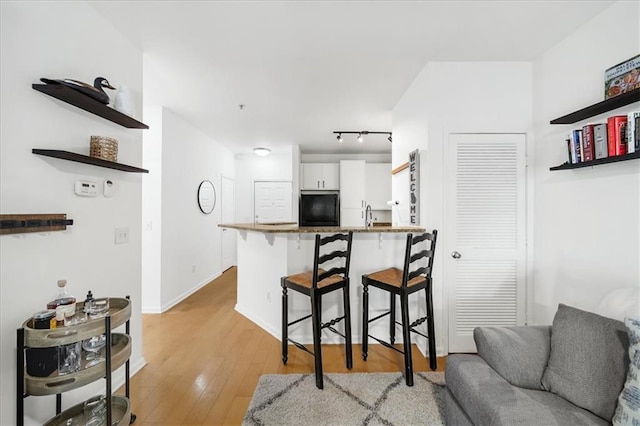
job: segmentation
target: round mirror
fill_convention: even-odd
[[[200,183],[198,190],[198,204],[201,211],[206,214],[210,214],[214,209],[216,201],[216,196],[215,189],[211,181],[205,180]]]

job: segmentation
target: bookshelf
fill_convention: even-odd
[[[640,102],[640,87],[630,92],[611,98],[605,100],[589,106],[563,116],[550,121],[550,124],[572,124],[592,117],[636,102]]]
[[[600,114],[602,114],[640,101],[640,87],[630,92],[599,102],[568,114],[550,121],[550,124],[573,124]],[[549,171],[567,170],[625,161],[632,160],[640,158],[640,152],[634,152],[634,153],[598,159],[577,163],[572,163],[566,162],[558,166],[550,167]]]
[[[33,154],[41,155],[55,158],[97,166],[107,168],[128,172],[137,173],[149,173],[148,170],[128,165],[110,161],[98,158],[75,153],[63,150],[39,149],[31,149]]]

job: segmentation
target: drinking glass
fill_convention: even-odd
[[[110,305],[108,298],[101,298],[92,300],[87,310],[87,314],[88,314],[90,318],[98,318],[106,316],[108,314]]]
[[[105,361],[105,357],[99,356],[99,353],[106,344],[106,335],[102,334],[103,335],[94,336],[88,339],[82,341],[82,348],[89,352],[86,357],[86,361],[90,361],[86,364],[86,368],[91,367]]]
[[[85,426],[102,426],[106,424],[106,397],[103,395],[99,395],[91,398],[84,402],[83,407]]]

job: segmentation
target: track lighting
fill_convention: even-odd
[[[341,144],[343,141],[342,134],[353,134],[357,135],[356,139],[359,143],[363,143],[364,139],[364,135],[375,134],[379,134],[388,135],[387,139],[391,144],[392,140],[392,132],[384,132],[368,131],[365,130],[361,131],[334,131],[333,133],[337,135],[337,141]]]

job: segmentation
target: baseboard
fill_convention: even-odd
[[[162,305],[161,307],[153,306],[142,306],[140,311],[144,314],[156,314],[163,313],[167,311],[194,293],[217,278],[221,276],[222,272],[219,272],[199,283],[195,286],[179,295],[167,303]]]
[[[271,327],[262,321],[252,315],[247,311],[242,309],[238,304],[236,304],[234,310],[244,316],[248,319],[279,340],[281,339],[281,330],[276,330]]]

